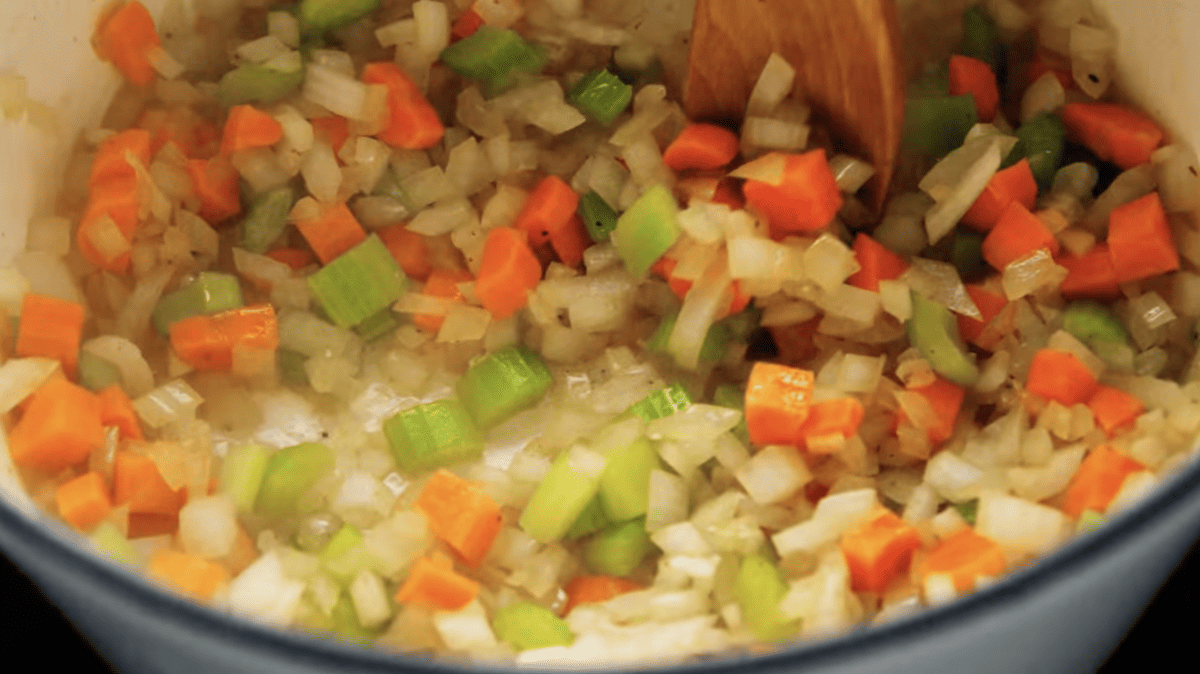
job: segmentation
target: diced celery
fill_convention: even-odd
[[[372,342],[394,333],[401,323],[391,308],[387,308],[364,321],[353,329],[365,342]]]
[[[716,387],[713,394],[713,404],[724,407],[744,411],[745,393],[743,387],[733,384],[727,384]],[[748,431],[744,417],[732,431],[744,444],[749,444]]]
[[[702,344],[699,358],[701,362],[714,363],[721,361],[724,357],[731,335],[729,328],[722,322],[718,322],[711,325]],[[647,344],[648,350],[664,353],[669,353],[668,346],[671,334],[674,329],[678,316],[678,312],[665,315],[658,328]]]
[[[334,468],[335,462],[333,451],[321,443],[309,442],[278,450],[269,457],[257,499],[256,510],[267,515],[282,515],[293,509],[298,499],[323,476]]]
[[[906,102],[903,144],[905,148],[938,158],[942,157],[962,145],[967,133],[979,120],[973,96],[969,93],[958,96],[915,98],[910,97]]]
[[[282,100],[297,90],[304,81],[305,70],[302,66],[290,71],[279,70],[260,64],[244,64],[224,74],[218,84],[217,97],[223,106],[228,107],[250,103],[269,104]]]
[[[452,44],[441,53],[441,60],[453,71],[466,78],[496,82],[505,80],[517,72],[532,73],[539,72],[545,64],[545,54],[512,30],[483,25],[474,34]]]
[[[979,503],[979,499],[973,499],[968,501],[957,503],[953,506],[968,524],[974,526]]]
[[[363,544],[364,538],[361,532],[351,524],[345,524],[330,539],[318,556],[322,566],[343,585],[348,584],[365,568],[369,567],[373,560]]]
[[[190,317],[216,313],[245,306],[239,282],[236,276],[218,272],[201,272],[196,279],[179,290],[165,296],[160,299],[153,312],[153,322],[159,333],[165,336],[169,334],[169,328],[172,323]]]
[[[232,498],[239,512],[249,512],[254,509],[270,459],[268,451],[259,444],[248,444],[229,449],[222,465],[220,482],[221,490]]]
[[[517,602],[500,609],[493,615],[492,626],[497,638],[512,645],[515,650],[520,651],[557,646],[570,646],[574,641],[574,635],[566,622],[547,608],[528,602]]]
[[[128,540],[112,522],[103,521],[89,534],[89,539],[97,549],[99,553],[117,562],[136,567],[141,563],[137,552]]]
[[[961,279],[968,281],[979,279],[986,275],[988,271],[988,266],[982,255],[982,246],[984,234],[958,226],[954,233],[951,245],[950,260],[957,270]]]
[[[584,559],[589,570],[595,573],[621,577],[629,575],[638,567],[654,547],[649,535],[646,531],[644,519],[638,519],[613,525],[607,528],[588,542],[584,551]]]
[[[639,438],[628,447],[611,451],[607,455],[608,462],[600,482],[599,499],[607,516],[611,521],[620,522],[646,515],[649,501],[649,477],[652,470],[659,467],[659,456],[652,444],[646,438]]]
[[[1094,510],[1085,510],[1080,516],[1076,528],[1077,533],[1084,533],[1096,530],[1103,526],[1106,520],[1102,513]]]
[[[578,211],[581,218],[584,222],[590,237],[594,242],[598,243],[609,240],[612,232],[616,227],[618,216],[615,210],[595,191],[591,191],[580,198]]]
[[[318,271],[308,277],[307,282],[311,292],[331,320],[340,327],[349,328],[357,325],[386,309],[402,295],[407,286],[407,279],[402,269],[377,235],[372,234],[365,241],[338,257]]]
[[[1019,142],[1011,154],[1018,162],[1022,155],[1029,160],[1030,168],[1041,190],[1048,190],[1051,186],[1065,150],[1066,138],[1065,128],[1060,118],[1053,113],[1041,113],[1028,121],[1016,131]]]
[[[590,500],[584,510],[576,520],[564,537],[564,539],[570,541],[577,540],[601,530],[611,523],[605,512],[598,495]]]
[[[280,349],[276,352],[281,379],[284,383],[290,385],[303,386],[309,384],[308,374],[305,365],[309,358],[307,355],[290,349]]]
[[[1002,63],[1004,47],[995,23],[992,19],[984,10],[977,6],[971,6],[963,11],[963,38],[957,50],[958,54],[968,56],[987,63],[999,76]]]
[[[313,600],[306,596],[297,612],[296,623],[300,626],[320,632],[325,632],[349,642],[366,646],[371,644],[380,635],[381,631],[362,627],[359,623],[352,601],[347,593],[342,592],[328,614],[321,610]]]
[[[1062,314],[1063,329],[1093,349],[1097,343],[1110,343],[1125,344],[1129,342],[1129,334],[1119,320],[1105,307],[1098,302],[1087,300],[1080,300],[1071,303]]]
[[[637,416],[647,423],[652,421],[670,416],[689,407],[692,403],[692,399],[685,389],[679,384],[674,384],[666,388],[651,394],[631,407],[623,416]]]
[[[286,227],[289,214],[294,204],[295,193],[289,185],[265,192],[254,199],[248,212],[240,226],[242,248],[254,253],[261,254],[266,253],[282,235]]]
[[[85,350],[81,350],[78,357],[77,372],[79,383],[89,390],[97,392],[114,384],[120,384],[122,380],[122,374],[119,368],[110,361]]]
[[[910,344],[918,349],[936,372],[947,379],[962,386],[973,386],[980,376],[980,370],[962,343],[956,321],[950,309],[914,291],[911,295],[912,301],[912,316],[907,323],[907,333]]]
[[[494,352],[474,362],[456,385],[456,391],[463,406],[480,429],[487,430],[525,409],[533,407],[542,399],[553,383],[553,378],[541,357],[535,352],[523,346],[515,346]]]
[[[450,465],[477,458],[483,450],[483,440],[464,407],[456,401],[447,399],[415,407],[401,412],[384,422],[383,429],[396,464],[403,470],[412,472]]]
[[[610,125],[629,107],[633,97],[633,87],[623,82],[615,74],[603,69],[590,72],[572,88],[569,94],[569,100],[592,118],[606,126]]]
[[[761,555],[750,555],[743,559],[736,578],[735,594],[740,607],[744,624],[757,638],[767,641],[781,640],[796,634],[800,626],[800,619],[788,621],[780,610],[779,605],[788,590],[787,582],[775,564]]]
[[[673,194],[664,185],[656,185],[648,190],[624,213],[618,219],[617,225],[612,233],[611,239],[631,275],[639,279],[645,277],[651,266],[676,243],[682,232],[678,219],[678,205]]]
[[[301,0],[299,4],[299,17],[304,27],[320,32],[332,30],[346,25],[363,17],[379,8],[382,0]]]
[[[519,521],[521,528],[532,537],[543,544],[561,540],[597,493],[604,468],[604,457],[584,449],[577,447],[563,451],[552,465],[550,470],[536,488]]]

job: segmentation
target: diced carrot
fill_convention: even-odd
[[[1069,133],[1085,145],[1102,160],[1111,162],[1126,170],[1149,162],[1152,154],[1162,143],[1164,136],[1162,128],[1148,117],[1123,105],[1103,102],[1080,102],[1065,104],[1060,113],[1064,124]]]
[[[9,449],[13,462],[18,465],[52,472],[80,463],[105,442],[101,420],[101,403],[96,395],[62,378],[51,378],[34,392],[23,415],[8,437]]]
[[[302,234],[322,264],[327,264],[364,241],[368,237],[365,231],[346,203],[341,201],[329,204],[320,203],[309,199],[305,199],[293,209],[290,220]],[[315,205],[315,217],[310,217],[310,210],[304,205]]]
[[[110,216],[102,213],[100,216],[83,220],[76,232],[76,242],[84,258],[96,266],[117,275],[124,275],[128,272],[131,262],[132,242],[120,229]],[[103,250],[98,246],[100,241],[105,243]]]
[[[148,575],[187,595],[200,600],[209,600],[227,580],[226,572],[220,565],[200,557],[173,550],[163,549],[154,553],[148,562],[147,571]]]
[[[933,383],[920,387],[911,388],[910,391],[920,394],[929,404],[936,422],[933,426],[925,429],[930,445],[935,447],[943,443],[952,436],[965,395],[965,389],[961,386],[937,376]],[[898,423],[902,423],[908,418],[902,409],[897,412]]]
[[[113,384],[100,391],[97,395],[101,404],[101,423],[105,426],[115,426],[119,428],[119,434],[122,439],[143,440],[144,436],[139,418],[127,393],[117,384]]]
[[[479,590],[478,583],[422,556],[415,562],[405,582],[396,593],[394,598],[397,603],[411,603],[425,605],[444,610],[459,610],[475,599]]]
[[[960,55],[952,55],[949,61],[949,92],[952,97],[970,93],[974,99],[978,115],[980,121],[988,123],[992,122],[999,110],[1000,102],[1000,95],[995,74],[987,63],[971,57]]]
[[[841,549],[850,573],[851,587],[855,592],[883,593],[894,578],[907,568],[914,551],[922,546],[921,536],[915,528],[888,510],[860,525],[843,536],[841,542]]]
[[[663,162],[674,171],[681,172],[688,170],[715,170],[729,165],[740,151],[740,141],[738,136],[728,129],[713,124],[701,123],[693,123],[685,128],[667,148],[663,154]]]
[[[1077,517],[1087,510],[1093,510],[1103,513],[1116,495],[1127,476],[1146,469],[1141,463],[1117,451],[1109,445],[1102,445],[1090,451],[1084,459],[1067,488],[1062,508],[1064,512],[1073,517]]]
[[[239,308],[212,315],[195,316],[172,323],[170,327],[170,344],[180,359],[197,370],[218,371],[228,371],[232,370],[235,348],[244,347],[267,351],[276,349],[279,343],[278,322],[273,307],[267,304]]]
[[[442,468],[433,475],[415,501],[415,505],[426,515],[432,533],[452,548],[469,566],[477,568],[483,561],[503,523],[503,518],[500,509],[482,488]]]
[[[461,13],[452,25],[451,34],[452,41],[457,41],[471,36],[485,23],[481,15],[469,7]]]
[[[602,603],[622,594],[642,589],[641,585],[620,577],[600,575],[576,576],[563,587],[568,598],[562,610],[562,615],[568,615],[577,605],[592,603]]]
[[[310,123],[313,127],[315,136],[329,144],[335,155],[339,154],[343,146],[350,136],[349,123],[346,118],[338,115],[330,115],[309,119]]]
[[[982,245],[982,253],[985,260],[997,270],[1002,271],[1010,264],[1040,249],[1048,249],[1053,256],[1059,253],[1059,243],[1040,218],[1033,214],[1019,202],[1014,201],[1009,206],[985,239]]]
[[[1069,273],[1060,286],[1060,290],[1065,299],[1092,299],[1109,300],[1118,298],[1121,292],[1119,283],[1108,244],[1098,244],[1082,256],[1067,254],[1057,260],[1058,264],[1067,269]]]
[[[1111,437],[1132,426],[1145,409],[1140,399],[1120,389],[1104,385],[1100,385],[1087,403],[1093,414],[1097,424]]]
[[[207,160],[201,159],[193,159],[186,162],[185,167],[191,180],[193,189],[200,200],[201,204],[198,214],[209,223],[215,225],[223,222],[241,213],[242,208],[239,187],[239,175],[227,158],[219,156]]]
[[[973,528],[967,527],[948,537],[935,546],[919,566],[917,576],[922,582],[932,574],[944,574],[950,576],[957,590],[963,592],[972,590],[978,577],[997,577],[1007,570],[1007,561],[1003,550],[998,543],[977,533]]]
[[[1178,270],[1180,266],[1180,259],[1158,192],[1152,192],[1144,197],[1114,209],[1110,216],[1108,238],[1108,246],[1117,281],[1123,283],[1147,279]]]
[[[965,286],[968,294],[982,315],[982,320],[960,314],[955,314],[961,338],[967,342],[985,348],[990,348],[981,344],[985,331],[995,318],[1008,306],[1009,302],[1007,298],[980,285],[969,284]]]
[[[277,248],[267,252],[265,256],[272,259],[286,264],[292,269],[296,271],[302,270],[315,262],[316,258],[314,254],[308,250],[301,248]]]
[[[113,483],[113,503],[117,505],[128,505],[130,514],[141,514],[171,516],[176,515],[184,502],[184,488],[172,489],[163,477],[156,463],[148,456],[127,451],[119,451],[114,458],[112,475]]]
[[[129,180],[135,177],[136,173],[130,162],[130,156],[144,167],[150,165],[151,155],[151,136],[148,130],[133,128],[112,135],[99,144],[92,166],[89,179],[89,188],[93,188],[98,184],[117,179]]]
[[[256,148],[273,146],[283,138],[283,127],[274,117],[252,105],[238,105],[230,108],[224,127],[220,151],[226,154]]]
[[[475,284],[475,293],[482,306],[490,311],[496,320],[504,320],[525,306],[528,301],[527,293],[536,288],[542,277],[542,266],[528,244],[524,233],[514,228],[492,228],[485,241],[484,249]]]
[[[22,311],[16,339],[15,352],[18,357],[44,357],[56,359],[62,364],[63,370],[71,380],[75,378],[85,317],[85,308],[81,304],[30,292],[25,294],[22,304]]]
[[[843,198],[822,148],[802,154],[786,154],[782,181],[777,185],[749,179],[743,187],[747,207],[767,217],[771,226],[772,236],[780,238],[793,233],[811,233],[828,226],[843,204]]]
[[[146,7],[136,0],[132,0],[121,5],[102,16],[93,39],[93,44],[98,55],[118,68],[130,83],[141,86],[152,84],[157,74],[148,56],[153,49],[161,49],[161,42],[152,17]]]
[[[1070,62],[1065,58],[1043,47],[1038,47],[1035,57],[1030,63],[1026,75],[1027,83],[1031,84],[1035,82],[1048,72],[1053,72],[1064,89],[1070,89],[1075,86]]]
[[[138,513],[129,513],[127,520],[127,538],[131,540],[143,538],[177,534],[179,523],[178,512],[170,514]]]
[[[542,180],[529,195],[513,226],[526,234],[531,248],[536,251],[550,248],[564,264],[575,267],[581,264],[583,251],[587,246],[587,233],[577,213],[579,196],[570,185],[557,176],[549,175]]]
[[[1053,349],[1041,349],[1035,354],[1026,379],[1026,390],[1048,400],[1056,401],[1068,407],[1088,402],[1095,393],[1098,387],[1097,378],[1087,366],[1074,354]]]
[[[403,224],[399,224],[380,229],[375,231],[409,278],[419,281],[426,281],[432,270],[430,249],[425,236],[411,231]]]
[[[444,134],[444,127],[437,112],[411,78],[392,61],[368,63],[362,71],[362,80],[369,84],[381,84],[387,87],[388,93],[387,97],[389,120],[385,129],[377,135],[378,139],[394,147],[410,149],[426,149],[440,142]]]
[[[733,211],[745,209],[746,201],[735,179],[725,178],[718,183],[712,198],[713,204],[722,204],[727,206]]]
[[[803,437],[803,429],[811,411],[815,380],[813,372],[770,363],[759,362],[754,365],[748,380],[745,397],[744,415],[751,441],[757,445],[788,444],[798,444]]]
[[[807,417],[800,429],[800,437],[806,442],[838,434],[845,438],[856,434],[866,412],[861,402],[854,397],[841,397],[810,404]]]
[[[108,487],[103,476],[96,472],[90,472],[61,484],[55,492],[55,498],[58,510],[63,519],[80,531],[87,532],[107,516],[111,508],[111,503],[108,492]]]
[[[850,285],[878,293],[880,281],[897,279],[909,268],[909,264],[902,258],[880,244],[872,237],[864,233],[858,233],[853,243],[853,248],[860,270],[849,277],[846,282]]]
[[[473,277],[469,272],[454,270],[447,270],[437,269],[430,274],[422,290],[423,295],[448,299],[461,302],[465,298],[457,285],[472,281]],[[423,330],[436,335],[440,330],[444,321],[444,316],[437,314],[414,314],[412,318],[414,324]]]
[[[984,191],[962,218],[963,223],[981,232],[989,232],[997,223],[1012,203],[1017,202],[1030,211],[1036,207],[1038,188],[1027,159],[1022,159],[1015,164],[996,173],[989,182]]]

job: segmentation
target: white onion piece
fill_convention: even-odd
[[[434,206],[421,211],[407,226],[410,231],[428,236],[438,236],[452,232],[457,229],[477,222],[478,218],[470,202],[463,198],[456,198],[441,202]]]
[[[417,40],[417,28],[416,21],[410,18],[397,21],[381,26],[375,30],[375,36],[380,45],[386,48],[406,44],[414,44]]]
[[[268,35],[242,44],[234,50],[234,58],[243,62],[261,63],[290,50],[288,46],[277,36],[268,33]]]
[[[367,85],[332,67],[315,62],[310,62],[307,67],[303,93],[306,99],[331,111],[352,120],[364,120],[367,95]]]
[[[474,11],[478,13],[486,24],[501,28],[508,28],[515,24],[525,13],[523,3],[519,0],[476,0],[471,6]]]
[[[655,468],[650,475],[649,506],[646,517],[646,530],[652,533],[669,525],[686,520],[689,514],[689,496],[686,484],[681,477]]]
[[[828,234],[823,234],[804,252],[803,261],[805,276],[826,292],[832,292],[849,277],[860,269],[853,251],[839,239]]]
[[[269,34],[274,36],[288,46],[294,49],[300,46],[300,34],[299,21],[291,12],[281,11],[268,12],[267,21]]]
[[[732,282],[726,261],[718,258],[692,286],[685,298],[673,330],[668,341],[668,349],[680,366],[689,369],[695,369],[698,365],[702,346],[709,329],[720,313],[729,306]]]
[[[175,269],[169,265],[157,269],[138,281],[133,291],[117,317],[117,334],[130,340],[137,341],[150,326],[150,319],[154,309],[164,290],[174,275]]]
[[[901,278],[910,288],[931,300],[947,307],[959,314],[979,319],[982,315],[968,294],[954,266],[946,263],[919,258],[914,258],[909,269]]]
[[[447,7],[444,3],[431,0],[418,0],[412,7],[417,31],[416,44],[423,51],[428,54],[437,55],[449,45],[450,35],[450,24]]]
[[[59,298],[68,301],[86,305],[71,272],[60,257],[43,252],[32,251],[18,253],[12,262],[27,282],[31,292]]]
[[[228,599],[230,607],[234,612],[269,624],[286,625],[292,621],[304,593],[305,582],[288,579],[278,554],[273,551],[261,556],[230,583]]]
[[[787,98],[793,90],[796,71],[789,62],[778,53],[774,51],[767,60],[753,89],[749,98],[746,111],[747,116],[764,115],[769,114]]]
[[[917,255],[926,248],[929,244],[923,221],[926,213],[934,204],[933,200],[926,194],[919,192],[906,192],[891,199],[884,217],[874,231],[874,236],[881,245],[901,255]]]
[[[1156,173],[1153,164],[1143,164],[1120,174],[1098,198],[1088,211],[1082,223],[1088,230],[1099,236],[1106,236],[1109,218],[1111,211],[1118,207],[1136,200],[1154,191],[1157,185]]]
[[[1191,148],[1180,144],[1173,144],[1157,149],[1150,159],[1157,172],[1158,190],[1165,209],[1169,212],[1191,212],[1200,207],[1200,163]]]
[[[443,343],[482,340],[492,319],[490,312],[479,307],[474,307],[460,303],[455,303],[446,311],[445,319],[436,340]]]
[[[1048,249],[1041,248],[1008,265],[1002,273],[1002,285],[1009,300],[1015,300],[1037,292],[1042,289],[1058,287],[1067,276],[1067,269],[1056,264]]]
[[[81,346],[82,350],[112,363],[121,371],[123,388],[132,398],[144,395],[154,388],[154,375],[138,346],[129,340],[115,335],[104,335],[87,341]]]
[[[1070,522],[1062,511],[1023,499],[996,492],[988,491],[980,496],[975,527],[979,533],[992,539],[1008,550],[1025,553],[1044,554],[1055,548],[1067,535]]]
[[[1054,452],[1046,466],[1034,468],[1018,467],[1008,469],[1009,482],[1016,496],[1032,501],[1041,501],[1055,495],[1065,488],[1076,473],[1086,451],[1085,445],[1077,445]]]
[[[11,359],[0,366],[0,414],[6,414],[36,390],[60,368],[59,360],[35,357]]]
[[[323,141],[316,141],[308,152],[304,154],[300,168],[300,172],[304,179],[309,192],[319,201],[325,203],[334,203],[337,199],[342,181],[342,174],[337,158],[329,144]]]
[[[1094,99],[1101,98],[1112,83],[1113,71],[1113,60],[1116,47],[1116,35],[1110,30],[1077,23],[1070,28],[1069,43],[1069,50],[1072,63],[1073,78],[1082,91]]]
[[[730,173],[730,177],[757,181],[776,186],[782,183],[786,165],[787,156],[781,153],[773,152],[742,165]]]
[[[937,165],[922,182],[922,189],[939,202],[928,211],[925,219],[926,233],[931,244],[936,243],[949,233],[984,191],[988,183],[999,168],[1003,159],[1015,144],[1017,139],[1011,136],[998,136],[979,140],[974,142],[982,146],[982,152],[975,156],[976,148],[965,146],[954,152],[965,151],[966,157],[975,159],[964,168],[964,157],[953,158],[949,156]],[[938,193],[946,186],[945,177],[937,176],[937,185],[926,185],[926,181],[939,172],[939,167],[944,171],[954,170],[955,179],[952,185],[939,201]]]
[[[179,512],[179,522],[178,537],[186,553],[209,559],[225,558],[231,551],[238,535],[238,525],[236,517],[236,506],[228,495],[222,493],[211,496],[190,499]]]
[[[1058,78],[1053,72],[1047,72],[1028,87],[1022,99],[1020,121],[1024,123],[1041,113],[1052,113],[1066,104],[1066,92]]]
[[[830,167],[841,191],[848,194],[853,194],[859,191],[875,174],[875,170],[872,165],[858,158],[843,154],[837,154],[829,160]]]
[[[764,117],[747,117],[743,123],[741,133],[741,146],[744,154],[756,154],[766,150],[789,151],[798,151],[807,147],[810,130],[808,125],[791,121]]]
[[[1023,7],[1012,0],[985,0],[988,13],[995,21],[999,32],[1006,43],[1014,42],[1026,32],[1032,23],[1032,17]]]

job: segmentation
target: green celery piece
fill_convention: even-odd
[[[100,554],[122,564],[134,567],[140,566],[141,562],[138,554],[125,535],[111,521],[101,521],[90,534],[88,538]]]
[[[987,13],[978,6],[972,6],[963,11],[963,37],[956,53],[974,58],[988,64],[995,73],[999,74],[1002,61],[1004,47],[995,23]]]
[[[257,254],[266,253],[283,234],[288,221],[288,217],[295,200],[295,191],[289,186],[284,186],[266,192],[255,198],[247,214],[240,224],[241,244],[244,249]]]
[[[928,299],[914,291],[912,295],[912,315],[907,324],[907,336],[911,345],[919,350],[936,373],[957,384],[967,387],[973,386],[980,376],[980,371],[963,344],[958,331],[957,322],[951,310],[943,305]]]
[[[333,451],[321,443],[309,442],[278,450],[269,457],[256,502],[256,509],[261,513],[269,515],[282,515],[292,510],[299,498],[323,476],[334,468],[335,462]]]
[[[241,307],[245,304],[238,278],[233,275],[217,272],[206,272],[199,273],[197,278],[186,286],[161,298],[155,308],[153,314],[153,322],[160,335],[168,336],[171,323],[190,317],[216,313]]]
[[[369,646],[385,631],[381,628],[368,628],[361,625],[352,600],[347,592],[342,592],[333,607],[330,616],[331,624],[330,631],[339,637],[349,642],[365,646]]]
[[[463,406],[479,428],[486,431],[517,414],[538,404],[542,399],[553,383],[553,377],[539,354],[523,346],[514,346],[494,352],[473,362],[456,386],[456,391]]]
[[[652,444],[646,438],[639,438],[628,447],[611,451],[607,455],[608,463],[601,477],[599,492],[599,500],[608,519],[615,522],[621,522],[645,515],[648,507],[650,473],[659,466],[659,456]]]
[[[383,431],[387,439],[397,466],[406,471],[413,472],[451,465],[479,457],[483,449],[483,440],[464,407],[457,401],[446,399],[415,407],[401,412],[384,422]]]
[[[679,211],[677,203],[672,193],[664,185],[656,185],[644,193],[627,211],[618,218],[617,226],[612,233],[611,239],[631,275],[637,278],[644,278],[652,265],[675,244],[682,232],[677,220]]]
[[[527,650],[559,646],[570,646],[574,641],[574,635],[566,622],[550,610],[542,606],[527,602],[517,602],[500,609],[494,615],[492,621],[493,630],[497,638],[512,645],[518,652]]]
[[[330,539],[318,556],[320,563],[335,579],[344,584],[349,584],[364,568],[369,568],[374,560],[363,544],[364,540],[362,533],[356,527],[347,523],[342,526]]]
[[[288,349],[278,349],[277,358],[282,381],[287,385],[304,386],[309,384],[308,376],[305,365],[309,357],[302,353]]]
[[[633,97],[633,87],[625,83],[616,75],[603,69],[591,72],[578,82],[569,93],[569,101],[597,121],[606,126],[610,125],[629,107]]]
[[[1095,345],[1103,343],[1128,344],[1130,340],[1130,335],[1118,319],[1102,304],[1089,300],[1081,300],[1070,303],[1062,314],[1063,329],[1094,350]]]
[[[591,499],[583,511],[565,535],[564,539],[570,541],[577,540],[594,533],[608,526],[611,522],[604,510],[599,495]]]
[[[640,518],[610,526],[588,542],[584,550],[584,558],[587,568],[594,573],[623,577],[632,573],[652,550],[654,546],[645,528],[644,519]]]
[[[1080,516],[1076,526],[1076,533],[1084,533],[1094,531],[1100,528],[1106,523],[1106,519],[1103,514],[1097,511],[1088,509],[1084,511]]]
[[[268,451],[259,444],[248,444],[229,450],[222,464],[220,482],[221,490],[232,498],[239,512],[250,512],[254,509],[270,459]]]
[[[775,564],[761,555],[750,555],[742,560],[736,579],[735,594],[746,626],[756,637],[765,641],[777,641],[795,635],[800,627],[800,619],[788,621],[780,611],[779,604],[788,590],[787,582]]]
[[[365,342],[372,342],[394,333],[400,324],[400,320],[390,308],[385,308],[384,310],[369,318],[353,329]]]
[[[545,63],[545,54],[513,30],[483,25],[472,35],[452,44],[442,51],[441,59],[451,70],[468,79],[491,81],[501,81],[517,72],[530,73],[540,72]]]
[[[262,104],[276,103],[290,95],[300,87],[305,78],[305,69],[301,67],[292,71],[283,71],[260,64],[244,64],[224,74],[218,83],[217,98],[224,107],[255,103]]]
[[[702,345],[699,358],[700,362],[713,363],[719,362],[724,358],[725,352],[731,337],[731,333],[725,322],[718,322],[710,326]],[[658,328],[647,344],[648,350],[664,353],[669,353],[668,345],[670,337],[678,317],[678,312],[664,316]]]
[[[320,32],[324,32],[347,25],[363,17],[379,8],[382,0],[301,0],[299,4],[299,17],[304,27]]]
[[[120,369],[110,361],[85,350],[80,350],[78,358],[77,374],[80,385],[95,393],[114,384],[121,384],[122,376]]]
[[[689,407],[692,403],[692,399],[685,389],[679,384],[674,384],[666,388],[651,394],[628,409],[623,418],[631,415],[640,417],[646,423],[672,415]]]
[[[713,394],[713,404],[724,407],[744,411],[745,391],[741,386],[733,384],[727,384],[716,387]],[[744,416],[732,432],[745,444],[749,444],[748,431]]]
[[[309,289],[332,322],[343,328],[351,328],[378,314],[399,299],[407,287],[407,279],[402,269],[377,235],[372,234],[363,242],[335,259],[307,278]]]
[[[520,527],[535,540],[545,544],[561,540],[566,534],[598,492],[603,466],[603,457],[589,451],[571,448],[563,451],[552,465],[549,471],[536,488],[519,521]]]
[[[581,218],[584,222],[590,237],[596,244],[609,240],[612,232],[616,227],[618,216],[615,210],[595,191],[591,191],[580,198],[578,211]]]
[[[906,101],[903,146],[907,149],[940,158],[962,145],[967,133],[979,120],[973,96],[969,93],[957,96],[918,98],[910,98]]]
[[[1050,189],[1061,162],[1065,148],[1066,136],[1065,127],[1059,117],[1051,113],[1041,113],[1023,124],[1016,132],[1019,142],[1010,155],[1018,162],[1022,153],[1029,161],[1031,170],[1042,192]]]
[[[977,498],[952,505],[969,525],[974,526],[976,522],[976,518],[979,502]]]
[[[968,281],[975,280],[985,276],[988,272],[988,266],[982,255],[982,244],[985,236],[981,233],[958,226],[955,231],[951,242],[950,260],[957,270],[961,279]]]

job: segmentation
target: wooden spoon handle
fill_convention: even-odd
[[[751,91],[769,55],[776,50],[796,68],[796,92],[812,106],[817,120],[831,129],[847,151],[863,156],[877,168],[871,188],[876,208],[881,205],[892,176],[903,125],[904,93],[896,13],[893,0],[697,0],[690,56],[691,61],[684,91],[685,109],[691,118],[740,122]]]

